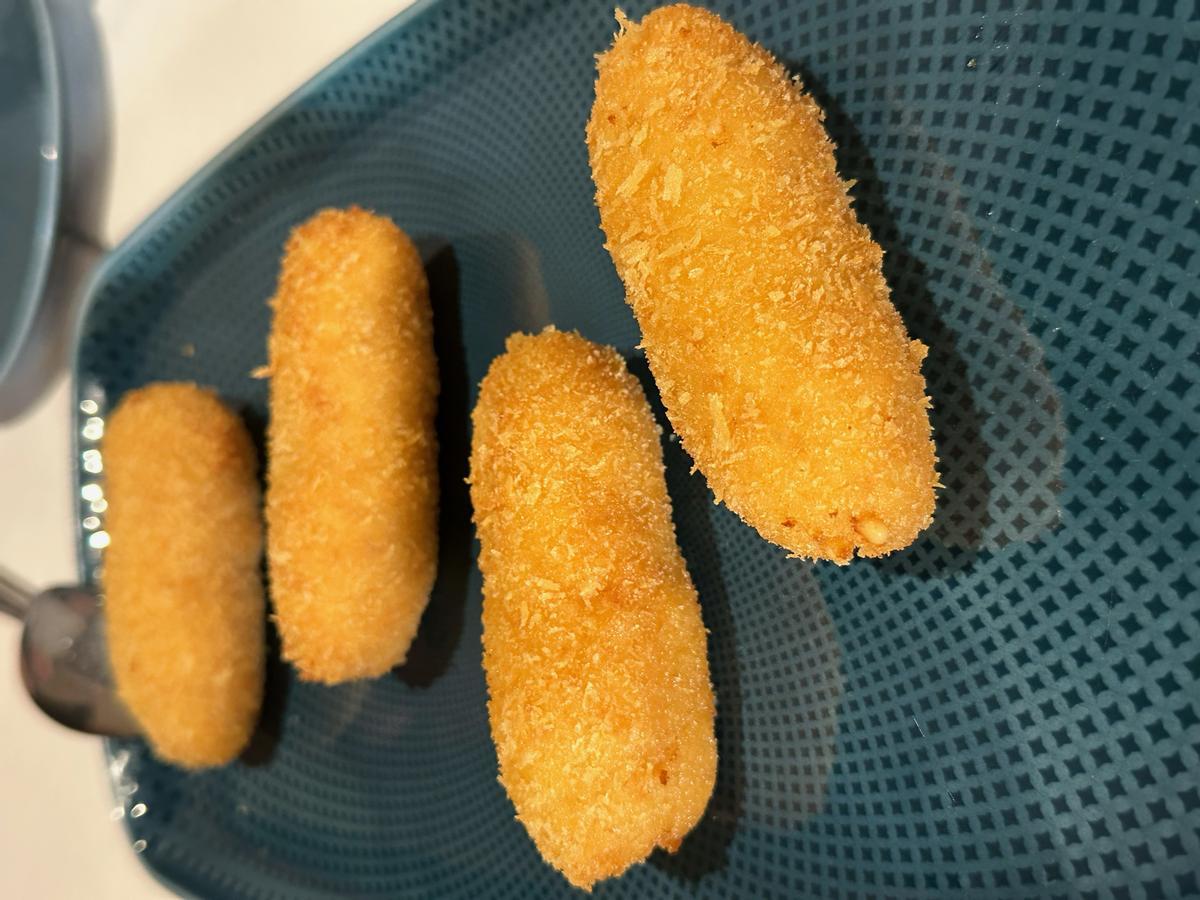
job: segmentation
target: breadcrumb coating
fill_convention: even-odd
[[[618,13],[620,30],[611,49],[599,57],[596,97],[586,132],[597,200],[608,247],[643,333],[643,345],[673,426],[717,497],[769,539],[797,555],[846,562],[854,555],[878,556],[906,546],[931,522],[937,476],[921,363],[927,348],[908,337],[882,275],[882,251],[853,214],[847,183],[840,181],[820,108],[768,53],[710,12],[678,4],[656,10],[635,25]]]
[[[329,683],[378,676],[406,659],[436,575],[438,486],[434,424],[438,383],[427,282],[418,252],[407,236],[389,220],[352,206],[347,210],[325,209],[295,229],[287,242],[276,294],[269,346],[270,409],[268,483],[266,509],[271,593],[284,657],[295,665],[302,679]]]
[[[697,597],[676,542],[656,425],[640,386],[614,350],[550,328],[536,336],[513,335],[483,381],[473,420],[471,486],[484,580],[483,639],[491,728],[500,764],[500,778],[541,855],[579,888],[620,873],[659,846],[674,851],[703,814],[715,781],[714,701],[707,664],[706,637]]]
[[[108,420],[102,447],[106,484],[108,545],[102,572],[108,647],[118,692],[160,758],[190,769],[231,762],[247,744],[258,718],[264,683],[264,594],[261,579],[262,525],[255,449],[244,425],[211,391],[191,384],[158,383],[127,393]]]

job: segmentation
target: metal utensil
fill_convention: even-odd
[[[115,737],[130,737],[140,732],[137,723],[117,695],[108,661],[104,618],[99,600],[94,591],[85,587],[55,587],[36,594],[0,570],[0,610],[24,622],[20,654],[22,679],[31,698],[48,716],[69,728],[86,733]]]

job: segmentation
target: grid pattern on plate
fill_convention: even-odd
[[[663,442],[681,544],[702,598],[719,707],[720,777],[708,815],[674,858],[661,854],[596,893],[609,896],[1171,897],[1200,895],[1200,541],[1196,532],[1200,227],[1200,7],[1192,0],[756,0],[717,8],[786,61],[825,105],[844,177],[857,179],[856,207],[886,250],[887,274],[909,328],[930,346],[927,369],[945,485],[935,526],[907,552],[841,569],[789,560],[717,506],[669,433]],[[510,330],[553,322],[622,348],[645,381],[634,324],[600,240],[582,133],[591,100],[592,58],[615,28],[606,3],[444,0],[396,23],[319,82],[119,251],[96,290],[77,360],[81,428],[129,388],[157,378],[191,378],[215,385],[262,429],[266,389],[247,374],[263,361],[268,298],[286,230],[321,205],[358,202],[391,215],[420,240],[429,261],[443,374],[443,465],[459,473],[473,388]],[[479,662],[478,585],[462,493],[444,497],[445,556],[416,668],[370,683],[330,689],[299,685],[277,668],[261,753],[224,771],[188,776],[155,762],[138,742],[109,747],[123,810],[146,863],[177,886],[208,897],[392,896],[565,897],[566,883],[541,863],[496,781]],[[80,486],[93,483],[96,456],[81,457]]]

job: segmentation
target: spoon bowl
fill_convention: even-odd
[[[108,661],[105,625],[101,602],[93,590],[85,587],[55,587],[34,595],[0,573],[0,609],[24,621],[20,658],[22,680],[33,702],[52,719],[73,730],[110,737],[131,737],[140,733],[136,721],[118,697]]]

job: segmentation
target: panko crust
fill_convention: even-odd
[[[541,855],[573,884],[585,889],[643,859],[657,846],[673,851],[703,814],[715,781],[714,699],[709,679],[705,633],[697,597],[676,542],[657,428],[641,388],[614,350],[550,328],[537,336],[514,335],[483,381],[473,419],[471,486],[484,577],[483,638],[491,727],[500,765],[500,778]]]
[[[322,210],[291,232],[282,261],[269,344],[270,405],[268,482],[266,509],[271,594],[285,658],[296,667],[302,679],[329,683],[378,676],[406,659],[436,575],[438,483],[434,421],[438,383],[427,282],[418,251],[408,237],[387,218],[353,207]]]
[[[110,538],[102,569],[108,648],[118,692],[160,758],[187,768],[215,766],[232,761],[248,743],[258,719],[264,684],[264,596],[260,569],[262,534],[256,453],[244,423],[210,391],[187,383],[156,383],[127,393],[108,419],[102,444],[107,510],[105,526]]]
[[[906,546],[931,522],[937,475],[921,362],[927,348],[907,335],[882,274],[882,251],[852,212],[847,183],[840,181],[821,110],[770,54],[710,12],[682,4],[657,9],[636,25],[619,14],[620,30],[611,49],[598,58],[598,76],[587,140],[603,231],[643,334],[643,345],[673,426],[716,495],[769,540],[800,556],[847,562],[853,555],[878,556]]]

